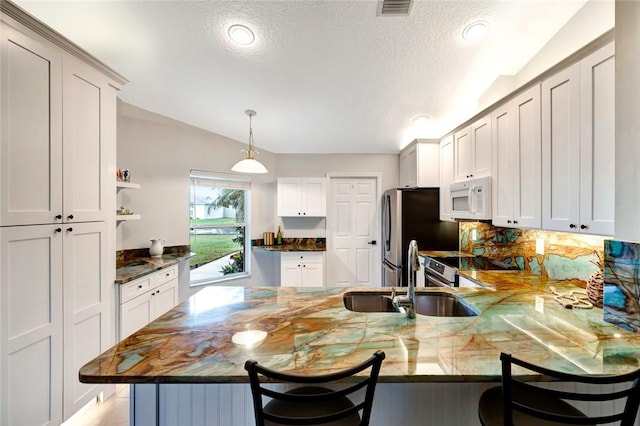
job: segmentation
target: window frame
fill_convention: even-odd
[[[215,278],[206,278],[195,281],[190,280],[190,287],[196,287],[205,285],[218,284],[228,281],[251,277],[251,223],[250,219],[251,205],[251,177],[246,175],[232,174],[191,169],[189,176],[189,186],[190,190],[189,199],[189,239],[191,244],[192,229],[208,229],[235,228],[239,227],[239,222],[229,224],[193,226],[191,218],[196,219],[196,207],[194,193],[193,189],[196,185],[197,180],[205,181],[209,180],[216,183],[210,186],[224,189],[240,189],[244,190],[244,220],[243,257],[244,271],[220,276]]]

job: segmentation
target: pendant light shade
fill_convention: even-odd
[[[235,172],[255,174],[260,173],[268,173],[268,171],[263,164],[256,160],[254,157],[255,152],[253,144],[252,117],[256,115],[256,112],[252,110],[246,110],[245,112],[249,117],[249,148],[247,152],[247,158],[242,160],[238,162],[233,166],[231,170]]]

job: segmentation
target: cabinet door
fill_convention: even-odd
[[[62,254],[63,236],[56,225],[43,225],[0,228],[0,306],[0,373],[0,425],[27,425],[60,424],[62,420],[63,326]]]
[[[542,179],[543,209],[542,225],[544,229],[567,232],[577,230],[579,219],[579,197],[580,162],[579,143],[580,134],[579,63],[568,68],[542,82]]]
[[[541,120],[540,97],[540,86],[536,85],[517,96],[513,101],[514,121],[515,130],[514,135],[515,152],[513,164],[516,172],[513,177],[514,187],[514,193],[513,198],[514,224],[520,227],[533,228],[540,228],[542,224],[541,213],[542,196],[541,173],[542,164],[541,155]]]
[[[300,216],[302,212],[302,181],[298,178],[278,178],[277,208],[278,216]]]
[[[153,310],[152,321],[176,306],[178,301],[178,279],[174,279],[159,286],[152,292],[153,298]]]
[[[61,56],[47,45],[35,41],[2,22],[0,54],[0,121],[2,125],[0,131],[0,226],[55,223],[62,220],[62,77]]]
[[[326,190],[326,178],[304,178],[302,181],[302,201],[303,207],[302,215],[314,217],[322,217],[326,216],[326,197],[327,199]]]
[[[124,339],[149,323],[153,316],[153,303],[151,293],[153,292],[148,292],[125,303],[120,305],[120,334],[119,339],[122,340]]]
[[[301,287],[324,287],[324,262],[306,262],[302,264],[301,273]]]
[[[492,136],[491,129],[491,117],[489,115],[477,121],[470,126],[471,138],[471,156],[469,177],[475,178],[487,176],[491,175],[491,140]]]
[[[514,118],[513,103],[510,102],[497,108],[492,114],[492,158],[492,222],[494,226],[513,227],[513,218],[515,179],[517,179],[514,148],[515,148],[514,128],[512,122]]]
[[[103,385],[80,383],[78,379],[78,369],[114,344],[115,333],[111,325],[113,305],[109,300],[113,290],[113,281],[108,281],[108,271],[113,265],[105,263],[108,240],[106,222],[89,222],[63,225],[64,241],[63,268],[64,284],[64,406],[63,410],[65,420],[94,398],[102,389]]]
[[[615,52],[614,45],[610,44],[581,61],[581,82],[580,101],[581,107],[580,162],[581,166],[580,193],[580,228],[585,232],[603,235],[614,235],[615,191],[615,115]]]
[[[399,165],[400,169],[400,187],[409,188],[418,186],[417,177],[418,173],[417,160],[417,144],[414,143],[411,147],[400,153],[400,161]]]
[[[297,261],[281,261],[281,283],[280,283],[282,287],[301,287],[301,262]]]
[[[451,183],[454,181],[454,152],[453,135],[451,134],[442,139],[440,143],[440,220],[451,221],[451,211],[450,188]]]
[[[470,127],[466,127],[454,133],[454,178],[456,182],[468,179],[471,171],[471,140]]]
[[[106,132],[108,96],[114,96],[113,91],[109,88],[107,78],[88,66],[70,57],[65,57],[64,72],[63,149],[64,172],[63,172],[64,220],[68,222],[99,221],[106,219],[105,203],[107,195],[112,196],[114,189],[110,184],[113,180],[111,176],[107,176],[105,159],[112,144],[108,139]]]

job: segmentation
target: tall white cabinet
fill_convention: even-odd
[[[614,235],[614,208],[615,126],[615,93],[614,86],[615,82],[614,45],[609,44],[586,57],[579,62],[557,73],[542,83],[542,143],[543,227],[550,230],[608,235]]]
[[[536,84],[518,95],[507,103],[496,108],[492,113],[492,143],[493,166],[492,204],[492,222],[495,226],[541,228],[541,128],[540,85]]]
[[[78,368],[114,343],[115,207],[115,159],[116,91],[125,80],[92,58],[85,60],[81,50],[11,4],[2,1],[0,31],[0,88],[1,96],[0,159],[0,425],[29,424],[59,424],[102,391],[102,386],[78,383]]]

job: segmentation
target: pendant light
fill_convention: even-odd
[[[252,119],[257,113],[252,110],[246,110],[245,112],[249,117],[249,148],[247,152],[247,158],[242,160],[238,162],[233,166],[231,170],[235,172],[244,173],[268,173],[268,171],[263,164],[258,161],[254,159],[254,153],[252,123]]]

